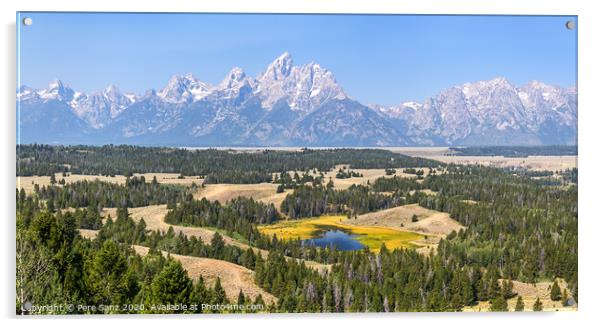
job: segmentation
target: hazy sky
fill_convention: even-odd
[[[291,53],[296,66],[315,61],[334,73],[339,83],[350,96],[362,102],[390,105],[409,100],[421,101],[445,88],[458,84],[503,76],[519,86],[533,79],[560,86],[573,86],[576,82],[576,31],[565,28],[566,21],[576,17],[506,16],[286,15],[182,14],[142,14],[22,13],[19,21],[25,16],[33,18],[33,26],[19,24],[20,58],[20,83],[38,88],[45,87],[53,78],[59,78],[76,90],[86,92],[103,89],[109,84],[114,84],[124,91],[140,93],[148,89],[161,89],[172,75],[191,73],[201,80],[215,84],[222,80],[232,66],[240,66],[250,77],[261,73],[271,61],[285,51]]]

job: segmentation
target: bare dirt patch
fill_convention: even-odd
[[[231,263],[226,261],[213,259],[179,255],[162,252],[165,256],[169,256],[180,262],[191,278],[197,280],[202,276],[206,286],[213,287],[217,278],[219,277],[228,299],[233,302],[236,302],[240,289],[248,297],[254,300],[259,294],[267,304],[272,304],[278,301],[276,297],[257,286],[254,281],[254,272],[242,266]],[[133,248],[139,255],[147,255],[149,248],[134,245]]]

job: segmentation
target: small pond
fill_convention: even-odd
[[[348,234],[343,231],[339,230],[327,230],[318,237],[310,239],[304,240],[303,243],[304,245],[320,247],[324,248],[333,246],[340,250],[348,251],[351,250],[359,250],[365,247],[364,245],[355,239],[353,234]]]

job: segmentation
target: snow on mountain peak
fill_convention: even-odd
[[[292,56],[287,52],[285,52],[278,57],[268,66],[266,70],[260,78],[261,80],[265,80],[269,79],[274,80],[281,80],[289,76],[290,73],[293,66],[293,61]]]
[[[121,93],[118,87],[112,84],[111,84],[107,86],[103,92],[103,95],[108,98],[111,99],[116,99],[121,96]]]
[[[403,107],[410,108],[414,110],[418,110],[422,108],[422,104],[419,103],[414,101],[403,102],[402,105]]]
[[[52,89],[60,89],[64,88],[64,86],[61,80],[57,79],[53,79],[49,84],[47,89],[51,90]]]
[[[69,101],[73,97],[74,91],[69,87],[64,85],[61,80],[55,79],[49,83],[48,87],[38,92],[38,95],[43,99],[48,100],[52,99],[61,101],[65,100]]]
[[[255,81],[247,76],[241,67],[233,67],[215,90],[215,93],[211,96],[224,99],[235,103],[244,101],[248,95],[252,95],[255,87]]]
[[[185,75],[175,75],[171,77],[167,85],[161,90],[157,94],[159,97],[168,102],[176,103],[187,102],[201,99],[202,98],[210,93],[211,87],[207,84],[199,80],[190,73]]]
[[[29,97],[35,96],[37,95],[34,89],[25,85],[22,85],[18,88],[17,93],[17,98],[22,99],[31,98]]]
[[[571,116],[576,115],[577,109],[577,104],[576,89],[572,88],[563,88],[546,84],[542,82],[533,80],[529,82],[527,85],[519,89],[519,95],[526,109],[533,112],[542,109],[551,110],[565,116],[565,121],[571,121]]]
[[[230,71],[220,84],[220,88],[222,89],[235,87],[246,79],[246,75],[242,68],[238,67],[233,67]]]
[[[502,85],[506,86],[507,85],[511,85],[509,81],[504,77],[499,76],[494,78],[489,81],[485,81],[483,82],[488,83],[496,85]]]
[[[202,130],[203,135],[214,133],[216,142],[223,142],[263,142],[269,139],[278,139],[277,144],[308,139],[317,144],[332,131],[323,123],[334,124],[351,122],[352,137],[367,137],[365,132],[392,127],[396,131],[372,136],[367,144],[504,144],[515,137],[517,143],[534,144],[558,144],[572,141],[577,122],[577,88],[564,88],[533,81],[522,87],[516,87],[503,77],[463,84],[446,89],[422,102],[406,101],[395,106],[363,105],[355,101],[337,101],[348,99],[332,72],[314,62],[294,67],[291,55],[285,51],[255,78],[247,76],[241,68],[235,66],[218,85],[212,86],[199,80],[191,74],[172,76],[165,87],[158,91],[150,90],[140,97],[130,93],[123,93],[113,84],[103,90],[88,94],[74,91],[59,80],[52,81],[45,89],[37,90],[22,86],[18,89],[17,97],[24,107],[46,103],[53,99],[60,101],[47,104],[54,106],[68,105],[75,115],[89,126],[102,132],[118,126],[125,137],[165,131],[180,125],[185,141],[191,135],[200,135],[196,130]],[[197,106],[208,110],[188,110],[194,101],[201,101]]]
[[[280,99],[286,98],[289,105],[293,110],[311,111],[329,99],[343,99],[347,97],[343,90],[337,83],[333,74],[316,63],[312,62],[302,66],[294,66],[291,55],[287,51],[270,64],[264,73],[257,78],[257,88],[256,92],[263,98],[262,103],[265,108],[270,108]]]

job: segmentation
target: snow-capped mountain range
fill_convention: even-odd
[[[358,146],[459,145],[500,145],[575,144],[577,132],[577,89],[550,86],[536,80],[518,88],[503,78],[464,84],[447,89],[421,103],[405,101],[396,106],[364,105],[352,99],[337,82],[333,73],[315,63],[295,67],[291,54],[285,53],[275,59],[258,77],[247,76],[241,68],[234,67],[218,85],[203,82],[190,74],[172,77],[164,88],[139,95],[121,91],[112,84],[102,91],[87,94],[75,91],[58,80],[51,82],[45,90],[21,86],[17,93],[19,143],[78,144],[123,144],[198,146]]]

